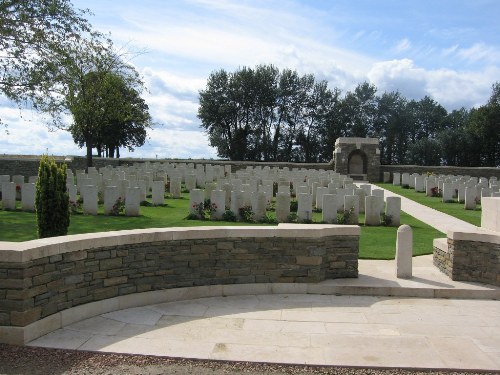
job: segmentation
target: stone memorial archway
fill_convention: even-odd
[[[347,175],[351,177],[355,180],[361,180],[373,182],[378,182],[380,179],[380,157],[379,142],[378,138],[373,138],[341,137],[336,140],[334,155],[335,171],[341,174]]]

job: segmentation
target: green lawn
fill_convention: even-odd
[[[413,189],[404,189],[400,186],[395,186],[389,183],[378,183],[377,185],[402,196],[413,200],[419,203],[467,222],[476,226],[481,226],[481,209],[479,205],[475,210],[465,210],[463,204],[457,202],[449,203],[444,203],[440,197],[428,197],[425,193],[417,192]]]
[[[80,214],[72,215],[68,234],[76,234],[131,229],[177,227],[204,226],[267,225],[218,221],[185,220],[189,210],[189,203],[188,194],[184,194],[184,199],[165,199],[167,205],[162,207],[141,207],[141,216],[137,217],[115,216],[104,216],[102,206],[97,216],[93,216]],[[371,259],[393,259],[395,255],[395,247],[397,227],[366,227],[361,224],[360,251],[360,258]],[[36,229],[36,218],[34,213],[23,212],[19,210],[15,211],[6,211],[0,210],[0,241],[11,241],[16,242],[32,240],[37,238]],[[432,239],[444,236],[442,233],[402,212],[401,223],[410,225],[413,229],[414,239],[414,255],[432,254]],[[314,222],[321,222],[321,213],[314,213],[313,218]],[[360,215],[360,223],[364,223],[364,216]]]

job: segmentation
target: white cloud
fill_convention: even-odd
[[[462,48],[457,51],[459,57],[470,62],[476,62],[480,61],[485,62],[498,64],[500,60],[500,50],[493,46],[487,45],[483,43],[477,43],[468,48]]]
[[[449,69],[426,70],[415,65],[413,61],[409,59],[376,62],[368,74],[368,78],[377,86],[380,91],[398,91],[408,98],[418,100],[426,95],[430,96],[449,110],[457,109],[463,106],[466,107],[479,106],[486,103],[490,94],[490,87],[500,74],[500,68],[487,68],[478,72],[460,72]]]
[[[394,49],[396,53],[401,53],[407,51],[411,48],[412,44],[406,37],[398,42]]]

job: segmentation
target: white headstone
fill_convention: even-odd
[[[141,192],[139,187],[130,187],[126,189],[125,204],[125,216],[140,216],[140,204]]]
[[[474,210],[476,207],[476,187],[466,187],[465,192],[465,203],[464,208],[467,210]]]
[[[205,194],[203,190],[199,189],[192,189],[189,194],[190,202],[189,206],[189,210],[190,214],[200,215],[200,211],[204,209]],[[198,218],[203,219],[203,216]]]
[[[390,216],[391,220],[391,226],[399,226],[400,224],[401,202],[401,198],[399,197],[387,197],[386,200],[386,216]]]
[[[267,200],[264,192],[254,192],[253,191],[251,200],[252,202],[252,210],[254,214],[253,218],[257,221],[263,219],[266,213]]]
[[[442,197],[442,201],[445,203],[451,202],[453,201],[454,187],[452,183],[448,183],[447,182],[443,183]]]
[[[358,225],[359,221],[359,196],[355,195],[346,195],[344,198],[344,207],[345,211],[349,211],[349,219],[348,224],[351,224]]]
[[[119,187],[115,186],[106,186],[104,189],[104,213],[105,215],[109,215],[112,213],[114,205],[116,204],[118,199],[122,199],[120,196],[120,191]]]
[[[233,190],[232,192],[231,190],[231,199],[230,210],[235,214],[237,218],[241,218],[239,213],[239,209],[244,206],[242,203],[242,197],[243,191],[237,191]]]
[[[16,184],[13,182],[3,182],[2,185],[2,206],[4,210],[15,210],[16,208]]]
[[[336,195],[332,194],[325,194],[323,197],[323,201],[322,220],[327,223],[337,223],[337,213],[339,208],[339,204]]]
[[[299,222],[302,221],[307,221],[312,220],[312,194],[299,194],[297,195],[298,203],[297,218]]]
[[[211,197],[210,197],[212,209],[212,217],[210,218],[217,220],[221,220],[223,217],[225,210],[225,202],[226,192],[223,190],[213,190],[211,193]]]
[[[328,194],[328,188],[326,187],[318,187],[316,191],[316,208],[321,209],[322,209],[323,200],[323,196],[326,194]]]
[[[365,197],[365,225],[376,226],[381,225],[381,212],[383,212],[384,206],[384,198],[377,196],[373,195]]]
[[[393,175],[393,185],[401,185],[401,176],[399,172],[394,172]]]
[[[170,194],[171,194],[173,198],[180,198],[181,196],[181,190],[182,178],[177,176],[178,177],[171,177],[170,184]]]
[[[83,212],[87,214],[97,215],[98,207],[98,191],[97,186],[93,185],[83,185],[81,189],[83,200]]]
[[[35,183],[23,183],[22,188],[22,193],[21,206],[23,211],[27,211],[31,212],[35,211],[35,203],[36,187]]]
[[[152,188],[152,205],[163,205],[164,203],[165,189],[165,185],[164,181],[160,180],[158,181],[153,181]]]
[[[276,217],[278,221],[278,222],[282,223],[283,222],[287,222],[290,214],[290,203],[291,199],[289,191],[288,192],[282,193],[277,193],[276,198],[275,207]]]

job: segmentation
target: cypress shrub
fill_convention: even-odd
[[[58,166],[54,159],[49,158],[48,155],[43,155],[40,162],[36,187],[35,207],[36,211],[38,236],[41,238],[66,235],[67,234],[70,221],[69,200],[66,185],[66,164]]]

